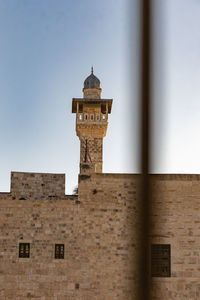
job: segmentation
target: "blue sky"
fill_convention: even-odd
[[[71,113],[71,102],[73,97],[82,97],[83,80],[89,75],[91,66],[94,65],[94,73],[101,79],[102,98],[113,98],[113,108],[109,120],[108,132],[104,142],[104,172],[123,173],[139,172],[139,146],[138,142],[139,102],[139,16],[138,1],[124,0],[103,0],[99,1],[89,0],[80,1],[54,0],[0,0],[0,41],[1,45],[0,58],[0,135],[1,142],[0,153],[0,191],[10,191],[10,172],[14,171],[66,173],[66,193],[71,193],[77,182],[79,167],[79,141],[75,131],[75,115]],[[196,0],[175,0],[157,1],[154,19],[156,37],[154,47],[154,90],[153,156],[152,172],[200,173],[200,163],[199,159],[200,145],[198,140],[199,122],[200,35],[199,31],[200,25],[200,2]]]
[[[199,133],[200,125],[200,32],[198,28],[200,28],[200,2],[196,0],[183,0],[169,0],[162,4],[157,0],[157,12],[155,15],[155,32],[157,37],[155,41],[155,45],[156,51],[154,60],[155,64],[154,89],[154,111],[153,162],[153,170],[156,172],[181,173],[200,173],[200,161],[199,157],[200,149]]]

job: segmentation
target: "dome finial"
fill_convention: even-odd
[[[91,68],[91,74],[93,74],[93,65]]]

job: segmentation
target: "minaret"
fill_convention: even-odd
[[[100,81],[93,73],[93,66],[90,75],[85,79],[84,83],[83,94],[83,98],[72,98],[72,113],[76,113],[76,133],[80,140],[80,174],[102,173],[102,155],[103,139],[106,134],[108,123],[108,114],[111,113],[112,99],[101,99],[101,94]]]

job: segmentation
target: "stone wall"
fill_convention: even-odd
[[[0,210],[1,224],[0,255],[1,259],[0,270],[0,299],[59,299],[131,299],[132,287],[134,275],[131,262],[136,244],[136,240],[132,237],[133,213],[136,209],[136,186],[134,182],[135,175],[127,175],[98,174],[80,178],[79,189],[79,196],[64,196],[63,175],[59,174],[12,173],[11,180],[11,193],[0,193]],[[30,243],[30,258],[18,258],[20,242]],[[65,259],[54,259],[54,248],[56,243],[65,244]],[[45,186],[49,186],[46,191]]]
[[[139,238],[138,234],[140,226],[138,218],[140,201],[138,185],[139,175],[117,174],[96,174],[79,176],[79,196],[68,196],[64,194],[64,174],[19,173],[13,172],[11,178],[11,193],[0,193],[0,260],[0,299],[43,299],[47,300],[82,299],[115,300],[137,299],[137,268],[139,264],[137,254]],[[153,300],[167,299],[186,300],[200,300],[200,216],[199,212],[200,192],[200,175],[152,175],[151,244],[171,244],[171,277],[153,277],[151,289]],[[19,245],[22,241],[30,243],[30,258],[19,258]],[[65,259],[54,259],[54,249],[56,243],[65,245]]]
[[[11,193],[15,196],[26,197],[30,196],[33,201],[33,197],[34,195],[35,199],[42,197],[52,197],[56,196],[63,197],[65,194],[65,174],[61,174],[39,173],[32,173],[16,172],[12,172],[11,175]]]
[[[79,189],[80,209],[82,212],[79,217],[79,221],[80,227],[79,231],[81,235],[80,240],[82,254],[81,261],[87,256],[87,264],[83,266],[81,273],[87,269],[88,283],[90,282],[88,288],[91,293],[91,299],[133,299],[136,289],[134,283],[136,276],[136,258],[137,240],[136,231],[134,232],[133,228],[138,228],[137,219],[137,190],[136,190],[138,175],[100,174],[94,174],[90,176],[79,175]]]
[[[168,174],[164,175],[152,175],[153,196],[152,215],[152,243],[157,244],[171,244],[171,277],[161,278],[152,278],[152,300],[158,300],[162,299],[165,300],[171,299],[182,300],[200,300],[200,175],[186,175],[182,174],[178,175]]]

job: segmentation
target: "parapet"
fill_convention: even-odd
[[[40,173],[15,172],[11,172],[11,193],[17,195],[21,197],[32,195],[38,196],[38,198],[42,196],[55,197],[57,196],[62,197],[65,195],[65,174]]]

